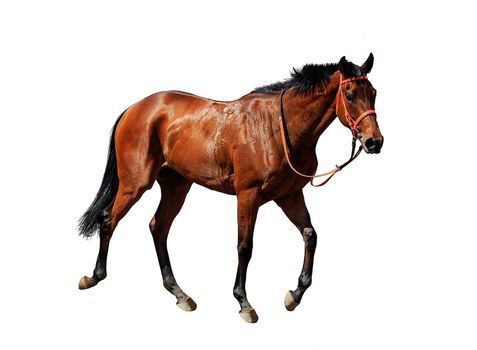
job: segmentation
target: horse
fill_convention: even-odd
[[[380,152],[383,141],[374,110],[376,91],[367,78],[375,61],[372,52],[360,67],[343,56],[338,63],[304,65],[301,69],[293,69],[289,78],[279,82],[257,88],[250,93],[234,101],[222,102],[179,91],[168,91],[155,93],[134,104],[122,113],[112,128],[106,168],[100,188],[93,202],[80,219],[78,227],[80,235],[89,238],[99,231],[100,247],[92,277],[83,276],[78,284],[80,289],[92,288],[107,276],[106,264],[110,240],[119,222],[148,189],[157,181],[161,190],[160,204],[149,225],[158,259],[164,287],[177,299],[177,306],[186,311],[196,310],[196,303],[179,286],[173,274],[167,247],[167,238],[174,219],[179,212],[193,183],[237,197],[238,239],[238,264],[233,293],[240,306],[239,314],[246,322],[255,323],[258,319],[257,313],[248,301],[245,287],[247,268],[252,255],[254,226],[259,207],[270,201],[274,201],[299,231],[304,241],[304,261],[296,289],[288,291],[285,298],[285,308],[291,312],[299,305],[305,292],[311,285],[314,256],[317,239],[304,198],[302,189],[313,176],[318,164],[315,150],[318,139],[335,118],[352,131],[353,140],[360,140],[360,148],[371,154]]]

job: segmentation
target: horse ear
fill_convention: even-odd
[[[340,60],[338,64],[338,69],[344,77],[348,77],[352,76],[352,71],[350,63],[347,61],[345,56],[343,56]]]
[[[368,74],[371,70],[373,66],[374,61],[374,57],[372,53],[370,53],[368,58],[367,59],[363,64],[361,67],[361,70],[366,74]]]
[[[338,64],[338,69],[343,75],[344,73],[344,72],[347,61],[345,56],[343,56],[340,60]]]

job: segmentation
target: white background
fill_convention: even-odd
[[[0,148],[1,152],[0,291],[0,339],[3,349],[50,348],[74,349],[127,348],[150,349],[291,349],[477,349],[477,262],[475,141],[477,128],[475,102],[476,71],[475,18],[469,2],[433,2],[309,1],[267,2],[153,1],[78,2],[46,1],[1,2],[0,9]],[[298,233],[273,202],[261,207],[255,233],[255,246],[247,281],[249,299],[261,318],[257,324],[245,324],[238,315],[239,307],[232,294],[237,260],[235,198],[193,186],[183,209],[173,226],[168,248],[179,284],[199,305],[194,313],[186,313],[175,307],[175,300],[163,287],[148,225],[161,196],[157,186],[147,193],[118,226],[111,244],[107,279],[91,290],[78,291],[78,278],[93,271],[99,239],[84,240],[77,235],[76,223],[98,190],[105,164],[110,130],[118,115],[130,104],[159,90],[179,89],[215,99],[235,99],[258,86],[286,78],[291,67],[311,63],[337,62],[343,55],[360,65],[372,50],[376,62],[369,78],[378,91],[376,107],[385,143],[381,155],[363,155],[322,189],[305,188],[305,196],[319,237],[313,284],[292,314],[284,309],[283,298],[287,290],[295,288],[302,262],[303,244]],[[319,142],[320,169],[326,170],[349,157],[350,132],[335,122]]]

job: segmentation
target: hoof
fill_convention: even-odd
[[[293,298],[292,293],[290,290],[286,295],[284,300],[285,306],[288,311],[292,311],[300,304],[296,302],[295,301]]]
[[[178,307],[185,311],[194,311],[197,307],[196,303],[194,302],[192,298],[188,297],[186,299],[179,301],[176,304]]]
[[[90,287],[88,283],[88,278],[87,276],[83,276],[80,280],[78,286],[79,289],[81,290],[88,289]]]
[[[240,311],[239,313],[243,320],[249,323],[256,323],[258,320],[258,316],[254,309],[250,309],[252,310]]]

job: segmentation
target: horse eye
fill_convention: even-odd
[[[348,101],[352,101],[352,97],[351,93],[347,92],[345,92],[345,96]]]

